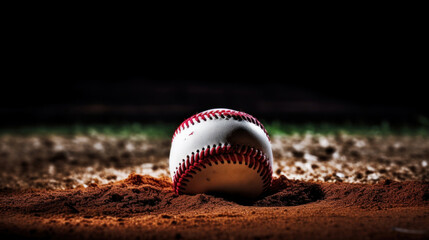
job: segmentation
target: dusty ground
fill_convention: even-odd
[[[227,199],[203,194],[192,196],[177,196],[171,192],[171,183],[168,177],[168,157],[170,140],[151,140],[140,137],[124,139],[101,135],[95,136],[63,136],[28,137],[0,136],[0,160],[2,164],[0,171],[0,232],[2,236],[25,238],[77,238],[168,239],[175,238],[242,239],[305,238],[320,239],[427,239],[429,235],[429,166],[429,142],[428,138],[403,136],[365,137],[343,135],[329,136],[312,136],[273,137],[272,143],[275,159],[274,168],[276,179],[269,192],[256,201],[250,202],[240,199]]]
[[[0,188],[20,189],[24,188],[63,189],[87,186],[92,183],[102,184],[125,179],[130,173],[147,174],[157,177],[164,176],[169,176],[168,165],[168,158],[171,139],[147,139],[143,137],[120,138],[102,135],[94,136],[46,136],[42,137],[32,136],[28,137],[0,136],[0,159],[2,166],[0,170]],[[429,138],[414,136],[375,136],[369,137],[342,135],[327,136],[304,135],[306,136],[273,137],[272,142],[274,157],[274,170],[275,176],[284,175],[291,179],[329,182],[374,183],[384,179],[400,181],[409,180],[429,180]]]

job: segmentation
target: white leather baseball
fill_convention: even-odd
[[[190,117],[181,124],[173,135],[169,161],[171,177],[173,181],[175,193],[186,193],[193,194],[202,193],[216,193],[253,198],[257,197],[269,187],[272,179],[272,172],[273,156],[269,137],[264,127],[257,119],[246,113],[228,109],[218,109],[208,110]]]

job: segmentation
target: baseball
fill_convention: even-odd
[[[256,198],[268,188],[271,183],[272,175],[273,156],[269,136],[263,125],[254,117],[246,113],[228,109],[219,108],[205,111],[192,116],[186,120],[178,127],[173,136],[169,160],[170,172],[175,192],[179,194],[184,193],[188,194],[207,193],[212,193],[252,198]]]

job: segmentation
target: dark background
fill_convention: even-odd
[[[229,34],[220,37],[209,32],[196,38],[178,31],[157,37],[142,30],[139,36],[121,35],[115,37],[103,35],[83,33],[75,35],[57,28],[54,34],[39,30],[11,39],[11,46],[4,47],[5,53],[0,92],[0,123],[2,127],[39,124],[100,123],[133,122],[178,122],[197,112],[212,108],[222,107],[245,111],[263,120],[280,120],[288,122],[351,122],[378,123],[388,121],[394,124],[418,124],[419,116],[429,116],[426,84],[428,77],[421,31],[394,24],[389,27],[378,25],[371,28],[350,27],[346,25],[329,30],[322,26],[318,28],[296,31],[287,28],[259,33],[258,37],[251,34],[236,38]]]
[[[189,69],[189,71],[176,71],[170,74],[143,71],[140,75],[131,75],[108,71],[96,74],[85,72],[74,73],[67,78],[60,74],[56,77],[36,73],[34,79],[43,79],[29,82],[16,80],[3,88],[2,103],[0,109],[1,122],[4,126],[52,123],[77,123],[148,122],[160,121],[173,122],[180,121],[192,114],[211,108],[224,107],[244,111],[265,120],[280,120],[294,122],[342,122],[347,121],[376,123],[387,120],[393,123],[415,124],[419,116],[426,116],[428,112],[426,97],[428,91],[422,83],[399,77],[382,81],[373,77],[367,72],[353,76],[353,73],[333,77],[327,72],[303,77],[295,72],[235,72],[217,70],[216,72]],[[393,77],[390,73],[386,78]]]

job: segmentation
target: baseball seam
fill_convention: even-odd
[[[190,182],[189,178],[193,178],[193,176],[208,166],[212,166],[212,164],[243,164],[257,171],[261,177],[263,182],[263,191],[267,190],[271,183],[272,177],[272,168],[266,155],[261,150],[248,146],[241,145],[219,144],[218,145],[214,144],[212,147],[208,146],[186,156],[186,159],[182,159],[182,161],[176,169],[173,180],[173,185],[175,193],[179,194],[181,192],[186,190],[187,182]]]
[[[262,123],[261,123],[255,118],[249,114],[242,112],[231,110],[212,110],[196,114],[185,120],[176,130],[173,135],[172,142],[176,136],[182,131],[186,128],[190,128],[190,124],[193,125],[202,121],[212,120],[221,118],[227,120],[232,119],[240,121],[246,121],[254,124],[258,126],[263,130],[267,137],[270,142],[270,138],[267,131],[264,127]]]

